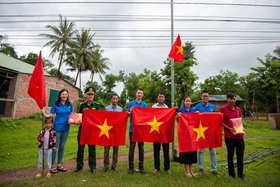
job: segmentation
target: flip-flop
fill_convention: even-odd
[[[37,178],[41,178],[42,176],[42,174],[40,173],[35,176]]]

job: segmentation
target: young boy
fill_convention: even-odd
[[[40,142],[38,146],[39,150],[38,159],[38,168],[39,172],[36,176],[36,178],[38,178],[42,177],[43,169],[42,171],[43,165],[43,153],[45,158],[47,162],[48,170],[49,171],[46,176],[47,178],[51,177],[51,173],[50,172],[52,164],[52,150],[56,151],[56,132],[52,127],[53,122],[53,118],[51,117],[46,117],[45,120],[45,128],[41,129],[40,133],[37,138],[38,141]]]

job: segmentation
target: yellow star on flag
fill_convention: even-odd
[[[180,46],[176,46],[176,47],[178,50],[176,54],[179,54],[177,53],[183,54],[183,48],[181,44]]]
[[[205,131],[209,128],[207,127],[203,127],[201,121],[200,122],[199,128],[193,128],[194,131],[197,132],[197,137],[196,141],[198,141],[200,137],[204,138],[205,140],[204,131]]]
[[[112,126],[107,126],[107,120],[106,118],[103,124],[104,125],[97,125],[97,126],[101,131],[99,137],[103,135],[104,133],[106,135],[109,140],[109,135],[108,131],[112,128],[114,127]]]
[[[163,124],[163,122],[158,122],[156,118],[156,116],[154,116],[154,118],[152,122],[147,122],[147,124],[149,124],[151,126],[150,133],[154,131],[155,130],[160,134],[159,130],[159,126]]]

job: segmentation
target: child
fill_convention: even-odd
[[[51,117],[46,117],[45,120],[45,128],[41,129],[40,133],[37,138],[38,141],[40,142],[38,146],[39,149],[38,166],[39,173],[36,176],[36,178],[38,178],[42,177],[43,171],[42,172],[43,164],[43,152],[44,154],[44,158],[46,159],[49,173],[48,171],[46,177],[49,178],[51,177],[51,173],[50,172],[52,163],[52,150],[56,151],[56,132],[52,127],[53,122],[53,118]]]
[[[186,172],[185,173],[186,177],[190,178],[195,177],[197,177],[197,175],[193,172],[192,167],[193,163],[197,163],[197,151],[192,151],[194,152],[180,152],[179,162],[182,164],[185,164],[185,168]],[[182,107],[178,109],[178,113],[176,116],[176,120],[178,121],[181,115],[181,113],[188,113],[195,112],[195,110],[189,106],[191,106],[191,100],[189,96],[185,96],[183,101],[183,105]]]

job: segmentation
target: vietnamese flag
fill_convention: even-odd
[[[173,142],[174,138],[174,121],[176,112],[176,108],[150,108],[134,107],[132,113],[132,122],[133,126],[132,135],[132,141],[135,142],[155,142],[166,143]]]
[[[80,141],[80,145],[85,144],[105,146],[118,146],[125,145],[126,129],[128,116],[128,112],[117,112],[98,110],[90,110],[84,110],[82,118],[82,127]]]
[[[39,55],[35,66],[29,83],[28,89],[28,93],[36,102],[40,109],[41,109],[46,106],[46,88],[44,78],[43,62],[42,61],[41,50]]]
[[[169,53],[169,57],[174,59],[175,60],[179,63],[183,60],[184,56],[184,53],[183,48],[181,42],[180,36],[179,33]]]
[[[222,134],[223,118],[223,114],[219,112],[212,112],[210,113],[182,113],[182,114],[179,120],[178,127],[178,136],[179,152],[190,152],[204,148],[214,148],[222,146]]]

